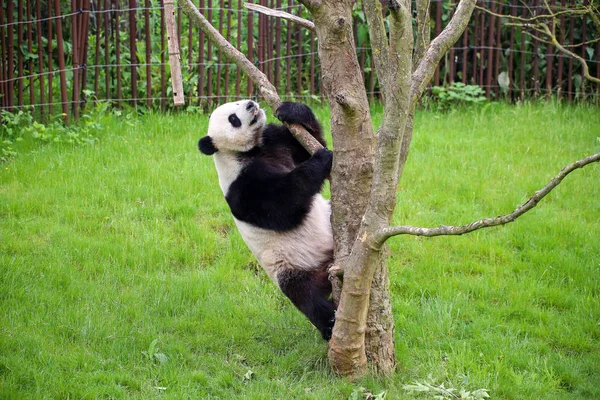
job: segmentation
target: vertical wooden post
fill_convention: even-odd
[[[568,99],[570,102],[573,98],[573,58],[569,56],[568,61],[568,75],[567,73],[568,79],[567,89],[568,95]],[[575,20],[573,15],[571,13],[570,17],[569,36],[569,44],[572,45],[574,44],[574,32]]]
[[[219,47],[217,55],[217,63],[216,86],[216,92],[217,104],[221,103],[222,98],[221,97],[222,93],[221,86],[222,65],[223,57],[222,52]],[[223,18],[224,0],[220,0],[220,4],[218,16],[219,21],[218,24],[218,31],[223,35]]]
[[[441,32],[442,28],[442,22],[441,18],[442,10],[442,1],[438,1],[436,7],[435,33],[436,37],[438,37]],[[434,77],[434,85],[439,87],[440,83],[440,71],[441,67],[442,66],[438,65],[435,70]],[[371,75],[373,75],[373,72],[371,72]]]
[[[497,22],[496,33],[495,48],[496,46],[495,53],[495,66],[494,81],[495,91],[499,97],[501,90],[498,83],[498,77],[501,71],[499,70],[501,69],[500,62],[502,51],[501,33],[502,31],[502,22],[501,18],[496,18]],[[501,14],[503,13],[503,5],[501,2],[498,7],[499,7],[498,13]]]
[[[165,19],[167,31],[167,37],[169,52],[169,58],[171,70],[171,77],[173,92],[174,105],[179,106],[184,104],[184,96],[181,71],[181,66],[179,46],[175,23],[174,0],[164,0]]]
[[[449,78],[448,80],[451,85],[454,81],[455,75],[455,49],[453,45],[449,51],[449,64],[448,68],[449,72]],[[454,6],[451,5],[450,18],[451,19],[454,14]]]
[[[520,26],[519,30],[521,35],[521,53],[520,60],[521,58],[520,73],[520,84],[521,100],[524,100],[525,92],[525,59],[526,61],[525,35],[524,28]],[[526,8],[523,8],[522,13],[522,17],[527,17],[527,13]]]
[[[237,48],[241,50],[242,27],[242,4],[241,0],[238,0],[237,5],[238,3],[237,18]],[[240,68],[236,66],[236,96],[238,99],[241,95],[240,89],[241,83],[241,72]]]
[[[131,75],[132,103],[133,107],[137,107],[137,100],[138,96],[137,89],[137,66],[138,62],[137,51],[137,37],[136,14],[137,0],[129,0],[129,43],[131,71]]]
[[[166,84],[165,61],[165,24],[165,16],[164,1],[163,6],[160,10],[161,22],[160,28],[161,46],[160,60],[161,62],[160,69],[161,67],[161,98],[160,100],[161,110],[164,110],[166,106]]]
[[[146,99],[147,107],[151,109],[152,103],[152,69],[151,62],[152,64],[151,52],[152,48],[150,29],[150,16],[149,12],[150,4],[150,0],[145,0],[144,4],[145,8],[144,13],[145,28],[144,32],[145,36],[145,42],[146,76]]]
[[[98,96],[100,68],[99,69],[100,49],[100,29],[102,18],[106,18],[105,13],[99,12],[95,20],[95,28],[94,33],[96,37],[95,44],[94,67],[94,92],[96,96]],[[96,11],[101,11],[103,2],[102,1],[98,1],[95,6]],[[103,33],[106,35],[108,32]]]
[[[7,21],[8,25],[7,30],[7,36],[8,36],[6,45],[8,57],[7,64],[7,74],[6,78],[8,79],[7,94],[9,110],[14,106],[14,45],[13,47],[14,39],[14,27],[13,23],[14,13],[14,5],[13,1],[8,1],[7,14]]]
[[[557,95],[559,99],[562,97],[563,85],[563,75],[564,59],[559,52],[557,55],[558,60],[557,83],[558,88]],[[565,33],[564,35],[565,25],[565,18],[564,14],[561,14],[560,19],[560,33],[559,42],[564,44]],[[562,0],[561,4],[564,9],[566,5],[566,0]]]
[[[290,96],[291,92],[291,52],[292,30],[292,24],[288,23],[286,25],[286,39],[287,37],[286,44],[286,81],[285,94]],[[292,11],[290,10],[291,6],[292,0],[289,0],[288,7],[288,12]]]
[[[80,38],[80,31],[81,21],[80,16],[77,12],[80,5],[78,0],[71,0],[71,11],[73,15],[71,20],[72,22],[71,28],[72,28],[71,36],[72,42],[72,62],[73,74],[72,97],[72,105],[74,117],[77,120],[79,116],[79,97],[80,93],[78,89],[79,87],[80,73],[81,71],[79,63],[80,53],[80,46],[79,42]]]
[[[463,33],[463,48],[462,75],[461,79],[462,83],[466,84],[467,82],[467,67],[468,61],[469,39],[469,26],[467,26],[467,27]]]
[[[281,20],[277,17],[275,24],[275,32],[276,36],[275,39],[275,53],[276,51],[275,58],[276,58],[275,65],[274,86],[279,90],[280,83],[280,79],[281,59],[280,60],[281,52]],[[276,0],[276,9],[281,9],[281,0]]]
[[[58,17],[55,21],[56,22],[57,44],[59,72],[60,80],[61,96],[62,110],[66,121],[69,122],[69,112],[67,92],[66,79],[64,47],[62,31],[62,22],[60,4],[60,0],[54,0],[55,15]]]
[[[296,75],[297,83],[297,95],[300,96],[302,95],[302,51],[303,53],[302,44],[302,28],[297,24],[297,34],[296,38],[298,46],[297,65],[297,77]],[[300,4],[298,7],[298,16],[302,18],[302,7]]]
[[[205,40],[204,36],[204,32],[200,29],[199,36],[199,42],[198,65],[198,76],[199,74],[198,83],[198,90],[197,88],[198,96],[198,104],[202,104],[202,99],[204,95],[204,85],[205,71],[204,62],[205,64],[204,53],[205,52],[204,45]],[[200,0],[199,4],[199,8],[200,12],[203,12],[204,6],[204,0]]]
[[[90,0],[83,0],[82,11],[83,24],[81,32],[81,38],[80,42],[82,47],[81,53],[81,57],[80,62],[83,67],[81,75],[80,87],[79,90],[82,91],[86,89],[87,77],[87,63],[89,40],[89,22],[90,18],[91,4]],[[86,104],[82,104],[78,106],[83,106]]]
[[[188,17],[188,36],[187,40],[188,46],[187,45],[188,53],[187,51],[188,61],[187,59],[188,66],[188,70],[192,70],[193,59],[194,39],[194,25]],[[193,89],[188,94],[188,104],[192,105],[193,99]]]
[[[7,78],[6,74],[7,74],[8,67],[5,60],[6,54],[5,55],[6,43],[4,29],[5,20],[4,19],[4,7],[0,7],[0,104],[3,108],[7,107],[8,85]]]
[[[228,102],[229,90],[229,78],[230,72],[229,61],[226,57],[225,74],[224,94],[225,98],[224,102]],[[227,25],[226,27],[227,31],[226,36],[226,40],[231,43],[231,34],[232,12],[232,5],[233,4],[229,3],[227,13]]]
[[[511,26],[510,33],[510,39],[509,60],[508,65],[509,71],[508,71],[510,83],[509,86],[509,95],[512,100],[512,93],[514,85],[513,83],[514,81],[513,67],[514,57],[514,45],[515,43],[514,26]],[[511,9],[510,13],[512,17],[516,15],[515,0],[512,0],[511,5]]]
[[[48,35],[47,46],[48,68],[48,106],[48,111],[49,115],[53,115],[53,58],[52,54],[53,44],[53,28],[52,19],[48,19],[47,24]],[[48,7],[48,17],[51,18],[52,16],[52,7]]]
[[[213,93],[213,82],[212,78],[213,74],[213,66],[210,66],[207,70],[207,104],[210,108],[211,102],[211,97]],[[212,41],[208,39],[207,44],[207,61],[208,63],[212,62],[213,58],[213,54]],[[212,18],[212,7],[213,3],[212,0],[207,0],[207,10],[208,8],[207,18],[209,22],[213,23]]]
[[[254,38],[253,34],[254,28],[254,24],[253,13],[249,11],[248,16],[247,34],[248,46],[248,59],[253,63],[255,59],[254,54]],[[253,91],[253,83],[251,79],[247,79],[247,96],[250,97]]]
[[[310,45],[310,93],[311,95],[315,93],[315,32],[311,30]],[[371,86],[371,92],[373,92],[373,82],[371,81],[372,85]],[[371,73],[371,80],[373,76]]]
[[[583,45],[581,47],[581,56],[586,63],[588,58],[587,53],[587,14],[583,14],[582,17],[582,41]],[[586,79],[581,79],[581,98],[585,100],[586,96]],[[584,0],[584,6],[589,6],[589,0]]]
[[[119,107],[121,106],[122,96],[122,90],[121,67],[121,61],[120,46],[121,42],[120,37],[120,22],[119,24],[120,10],[118,0],[114,0],[113,8],[114,12],[114,28],[115,40],[116,62],[116,73],[117,95],[117,103]]]
[[[110,20],[111,14],[108,13],[110,6],[110,0],[104,0],[104,47],[105,81],[105,93],[106,99],[111,99],[111,73],[109,65],[110,63],[110,50],[109,52],[110,44]]]
[[[481,15],[480,28],[480,32],[477,33],[480,35],[480,43],[479,52],[480,56],[479,60],[479,86],[484,87],[484,71],[485,65],[484,63],[485,53],[486,23],[485,25],[486,17],[486,13],[482,11]]]
[[[23,105],[23,80],[24,72],[23,74],[24,63],[23,54],[21,50],[23,35],[23,5],[22,0],[19,0],[17,8],[17,42],[18,76],[18,105],[19,107]],[[14,42],[10,42],[9,45],[12,46]],[[8,1],[12,3],[12,0],[8,0]]]
[[[489,16],[488,24],[488,41],[487,58],[486,73],[485,88],[486,98],[491,99],[491,90],[492,80],[494,61],[494,42],[495,18],[493,14]],[[493,13],[496,11],[495,2],[491,2],[491,12]]]
[[[478,45],[479,29],[479,18],[480,10],[476,9],[474,11],[474,28],[472,40],[473,44],[472,48],[473,52],[472,57],[472,84],[477,84],[477,63],[478,59],[477,55],[479,51]]]
[[[533,41],[533,62],[534,80],[533,78],[534,86],[534,93],[537,97],[539,90],[539,58],[538,54],[539,42],[534,36]],[[535,7],[533,8],[534,12],[534,16],[538,14],[540,7],[540,0],[535,0]]]
[[[31,55],[33,52],[33,27],[32,2],[27,0],[27,33],[28,51]],[[28,62],[29,88],[29,100],[31,105],[35,105],[34,82],[34,66],[33,59],[30,55]]]

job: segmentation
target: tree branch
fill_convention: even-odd
[[[278,10],[274,10],[257,4],[251,3],[244,3],[244,7],[252,11],[279,18],[285,19],[291,22],[297,23],[305,28],[313,31],[315,30],[315,26],[313,22],[308,20],[286,12]]]
[[[553,19],[559,16],[564,15],[568,15],[573,14],[578,15],[582,15],[586,14],[590,12],[588,8],[568,9],[563,10],[552,13],[551,9],[549,14],[541,14],[535,15],[531,17],[523,17],[514,15],[502,14],[494,12],[484,7],[475,5],[477,6],[474,7],[496,17],[509,19],[510,20],[514,20],[526,23],[536,22],[537,20],[548,19]]]
[[[180,0],[179,2],[184,12],[187,14],[191,21],[195,23],[219,49],[241,69],[248,74],[249,78],[258,86],[261,94],[274,112],[281,105],[281,100],[276,89],[262,72],[256,67],[238,50],[225,39],[210,23],[196,7],[191,0]],[[322,147],[302,126],[293,124],[288,126],[291,132],[304,148],[312,154]]]
[[[388,56],[389,58],[388,41],[384,21],[384,17],[380,0],[364,0],[363,2],[366,19],[368,23],[369,34],[372,50],[372,55],[374,62],[375,68],[385,100],[387,84],[386,84],[388,73]]]
[[[413,75],[411,86],[411,105],[410,110],[413,110],[427,85],[428,85],[441,59],[450,48],[456,42],[467,26],[475,6],[476,0],[461,0],[451,20],[444,29],[431,43]]]
[[[487,218],[473,222],[469,224],[460,226],[447,226],[443,225],[436,228],[429,228],[409,226],[401,226],[385,228],[379,231],[376,240],[382,243],[392,236],[401,235],[406,235],[425,236],[429,237],[447,235],[462,235],[479,229],[506,224],[512,222],[525,213],[532,209],[551,191],[570,173],[589,164],[600,161],[600,152],[572,163],[563,168],[560,173],[551,180],[548,184],[538,191],[526,202],[515,209],[512,213],[492,218]]]
[[[416,6],[417,10],[416,17],[416,25],[417,23],[416,34],[415,49],[413,59],[413,70],[415,70],[423,58],[428,47],[429,47],[431,39],[430,26],[430,16],[429,12],[430,4],[430,0],[416,0]]]

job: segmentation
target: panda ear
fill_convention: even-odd
[[[202,153],[207,155],[211,155],[218,151],[219,150],[215,147],[211,137],[210,136],[206,136],[201,139],[200,140],[198,144],[199,149]]]

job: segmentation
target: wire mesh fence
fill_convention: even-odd
[[[161,0],[72,0],[68,2],[57,0],[3,0],[0,12],[0,108],[10,110],[31,106],[42,116],[64,113],[67,117],[78,117],[81,110],[96,102],[110,102],[115,105],[164,109],[172,107],[164,8]],[[587,81],[582,75],[579,61],[561,52],[538,36],[525,32],[525,27],[507,23],[507,16],[528,18],[545,13],[543,0],[480,1],[465,32],[438,67],[432,84],[438,86],[457,82],[481,86],[488,98],[521,99],[554,95],[569,100],[599,98],[600,85]],[[265,73],[285,99],[321,99],[323,95],[315,33],[288,22],[247,11],[240,0],[198,0],[194,3],[213,25]],[[257,96],[256,88],[187,18],[181,11],[177,10],[177,33],[179,38],[186,104],[205,107],[230,100]],[[589,15],[561,12],[566,9],[579,9],[589,4],[589,0],[557,0],[552,3],[557,39],[586,62],[592,75],[600,78],[600,42],[594,21]],[[367,27],[361,4],[357,3],[353,11],[355,45],[367,92],[372,99],[379,98],[379,87],[373,68]],[[440,33],[454,12],[457,1],[430,1],[431,32],[434,36]],[[257,0],[258,4],[308,18],[306,9],[295,0]]]

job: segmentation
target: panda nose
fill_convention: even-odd
[[[246,110],[250,111],[256,108],[257,106],[257,104],[253,101],[250,100],[247,105],[246,108]]]

